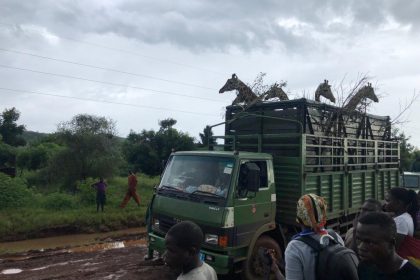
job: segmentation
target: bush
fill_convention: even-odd
[[[78,199],[82,205],[94,205],[96,202],[96,191],[91,186],[94,182],[94,180],[89,178],[89,179],[82,183],[78,183],[77,187],[78,193],[77,192]]]
[[[75,202],[75,198],[71,195],[63,193],[52,193],[45,197],[43,204],[43,207],[50,210],[62,210],[71,209],[75,208],[76,204]]]
[[[25,180],[18,178],[12,178],[4,174],[0,173],[0,209],[21,207],[29,204],[29,203],[33,197],[33,193],[27,186]]]

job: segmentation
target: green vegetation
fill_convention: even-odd
[[[0,240],[7,240],[66,233],[103,231],[143,225],[146,208],[164,164],[172,151],[204,149],[212,135],[211,128],[207,125],[199,136],[201,142],[196,142],[190,135],[175,128],[177,121],[171,118],[159,121],[160,128],[156,131],[152,130],[131,131],[126,139],[116,136],[115,121],[103,117],[84,114],[74,116],[70,121],[59,124],[56,131],[51,134],[45,134],[26,132],[25,126],[18,123],[20,112],[15,108],[3,110],[0,116]],[[124,196],[127,186],[127,173],[129,169],[140,173],[138,190],[142,200],[140,209],[132,202],[124,210],[117,208]],[[95,191],[89,186],[99,177],[104,177],[109,186],[105,213],[96,213]],[[414,158],[419,157],[420,152],[408,143],[409,138],[395,130],[393,137],[401,139],[401,159],[403,169],[407,170]],[[12,178],[3,174],[17,177]]]
[[[53,192],[46,194],[39,193],[36,188],[28,188],[24,179],[20,178],[11,178],[0,173],[0,229],[0,240],[9,240],[30,238],[34,237],[68,233],[105,231],[114,230],[130,227],[140,226],[144,224],[145,214],[147,207],[153,193],[153,188],[158,182],[158,177],[151,177],[144,175],[138,175],[139,184],[138,191],[141,198],[141,204],[139,208],[132,200],[124,210],[118,207],[124,197],[127,186],[127,177],[116,177],[107,181],[108,185],[107,200],[104,213],[96,213],[95,190],[89,186],[95,181],[90,178],[78,186],[78,190],[75,195],[61,192]]]
[[[187,134],[179,131],[173,128],[177,121],[170,118],[159,122],[160,128],[157,132],[152,130],[148,131],[144,130],[140,133],[136,133],[131,131],[123,145],[122,149],[124,156],[131,168],[138,170],[151,175],[157,175],[161,173],[163,165],[173,150],[179,151],[186,150],[195,150],[194,139]]]
[[[174,128],[177,121],[169,118],[159,122],[160,129],[156,131],[131,132],[126,140],[116,136],[115,122],[107,118],[85,114],[76,115],[69,121],[59,124],[55,133],[51,134],[25,133],[25,125],[17,124],[21,113],[13,108],[4,110],[0,115],[0,240],[12,240],[67,233],[105,231],[143,225],[147,207],[153,193],[153,187],[157,184],[162,162],[166,160],[173,149],[180,150],[194,149],[194,138]],[[132,201],[124,210],[118,207],[124,197],[127,187],[127,178],[128,168],[139,173],[138,192],[141,198],[140,208]],[[96,213],[96,192],[90,185],[102,176],[108,184],[105,213]]]

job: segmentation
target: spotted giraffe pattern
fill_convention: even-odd
[[[256,94],[244,83],[240,80],[238,78],[236,74],[232,74],[232,78],[228,79],[225,84],[219,91],[219,93],[223,93],[227,91],[237,90],[237,96],[232,103],[232,105],[238,104],[241,103],[250,104],[257,100],[258,98]]]
[[[264,94],[264,100],[268,100],[270,99],[277,98],[282,101],[286,100],[290,100],[289,99],[287,95],[283,90],[282,87],[284,84],[284,83],[280,85],[276,83],[275,84],[271,86],[269,90],[265,93]]]
[[[319,85],[315,92],[315,101],[320,102],[320,97],[322,96],[327,99],[334,103],[335,103],[336,100],[331,90],[331,85],[328,84],[328,80],[324,80],[324,82]]]
[[[366,98],[371,100],[375,102],[379,102],[378,98],[374,92],[374,90],[370,83],[368,83],[368,84],[360,89],[349,101],[343,108],[346,110],[350,111],[355,110],[362,100]]]

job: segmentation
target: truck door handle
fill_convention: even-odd
[[[269,213],[264,213],[264,217],[269,217]]]

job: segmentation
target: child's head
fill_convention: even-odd
[[[185,266],[189,266],[195,262],[199,259],[199,253],[202,243],[204,239],[203,233],[199,226],[194,223],[190,221],[183,221],[173,226],[167,233],[165,238],[165,242],[166,250],[164,258],[169,267],[180,272]]]

